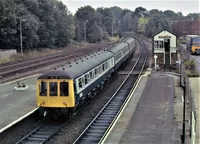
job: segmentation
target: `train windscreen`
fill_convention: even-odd
[[[60,96],[69,96],[69,89],[68,82],[61,82],[60,85]]]

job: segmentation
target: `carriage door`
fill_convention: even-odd
[[[170,68],[170,39],[164,39],[164,43],[165,53],[165,68],[169,70]]]

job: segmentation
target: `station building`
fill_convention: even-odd
[[[152,36],[152,50],[153,58],[156,54],[157,56],[157,64],[162,68],[171,70],[171,69],[175,64],[176,66],[177,54],[177,35],[172,32],[168,30],[164,29],[163,29]]]

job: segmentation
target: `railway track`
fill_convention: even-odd
[[[30,133],[24,137],[24,138],[19,141],[18,140],[18,144],[25,143],[35,143],[33,144],[40,143],[44,143],[46,142],[53,137],[55,133],[56,134],[63,126],[64,125],[67,123],[65,122],[66,123],[52,124],[44,123],[40,125],[40,126],[35,129]],[[138,66],[135,66],[135,71],[137,67]],[[131,89],[131,85],[129,85],[129,89],[130,87]],[[126,85],[127,86],[128,88],[128,85]],[[138,61],[139,63],[139,60]]]
[[[48,140],[61,128],[64,123],[56,124],[51,124],[43,123],[34,130],[29,134],[23,138],[18,142],[15,144],[39,144],[44,143]]]
[[[126,100],[130,95],[134,82],[136,83],[142,72],[147,60],[147,54],[145,48],[142,48],[142,50],[138,60],[137,59],[137,63],[135,64],[126,78],[112,97],[108,102],[97,115],[87,127],[75,141],[74,144],[79,144],[97,143],[101,143],[101,142],[109,129],[113,124],[121,110]],[[130,74],[134,71],[139,71],[139,73],[134,76],[133,76]]]
[[[87,56],[89,54],[95,53],[101,50],[108,49],[117,43],[119,42],[115,42],[111,44],[104,44],[97,46],[96,47],[92,46],[78,50],[71,50],[70,53],[65,52],[41,58],[36,58],[31,60],[19,62],[17,63],[0,64],[0,83],[2,83],[6,81],[5,79],[9,78],[9,77],[17,75],[22,74],[29,71],[38,69],[42,67],[48,66],[53,64],[60,63],[67,60],[69,61],[74,59],[74,60],[79,58],[83,56]],[[17,78],[19,78],[18,76]]]

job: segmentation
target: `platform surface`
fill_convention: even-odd
[[[23,116],[31,111],[36,108],[36,80],[38,76],[36,76],[24,80],[20,80],[20,84],[22,82],[29,87],[28,90],[24,91],[14,91],[14,87],[18,85],[17,84],[16,82],[10,84],[2,85],[0,87],[0,129],[1,129],[19,118]]]
[[[110,133],[105,142],[111,144],[115,143],[124,144],[171,144],[180,143],[180,129],[176,123],[174,119],[174,96],[175,90],[174,85],[174,81],[173,77],[168,76],[164,74],[154,73],[148,76],[146,83],[144,79],[142,79],[135,92],[132,99],[127,106],[126,110],[124,111],[111,132]],[[134,102],[139,101],[137,105]]]

